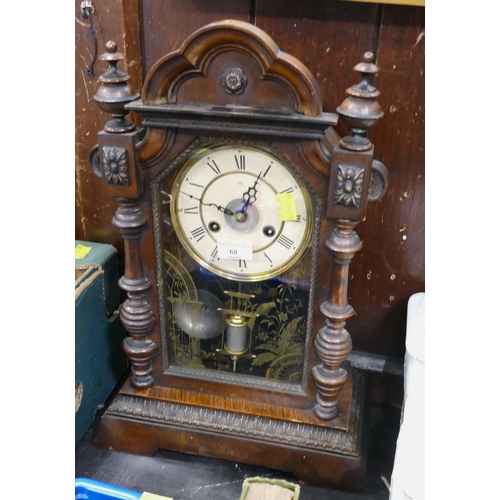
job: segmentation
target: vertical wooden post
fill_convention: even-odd
[[[135,148],[138,140],[135,124],[126,118],[125,105],[139,97],[128,84],[129,76],[117,68],[117,63],[123,60],[123,55],[118,52],[115,42],[108,42],[106,46],[107,52],[99,57],[109,63],[109,70],[100,77],[101,86],[97,90],[94,99],[101,108],[112,116],[98,136],[99,140],[98,155],[93,156],[93,171],[110,186],[119,205],[112,221],[119,229],[124,240],[125,268],[124,274],[119,281],[120,287],[128,294],[120,312],[120,318],[129,335],[123,342],[123,348],[131,362],[131,385],[138,389],[148,388],[154,384],[152,364],[158,349],[156,343],[149,339],[148,335],[152,330],[155,323],[155,316],[153,310],[146,297],[151,284],[144,275],[140,244],[143,228],[148,223],[139,208],[139,199],[143,192],[142,172],[137,160]]]
[[[120,311],[120,318],[129,335],[123,342],[123,348],[131,363],[131,384],[136,388],[140,389],[152,386],[154,382],[152,375],[152,362],[157,351],[157,345],[147,337],[155,324],[155,317],[151,306],[145,298],[145,293],[151,286],[150,282],[144,277],[142,261],[140,250],[140,238],[146,221],[139,209],[137,199],[118,198],[119,207],[112,221],[119,229],[124,239],[125,247],[125,274],[119,280],[120,287],[127,293],[127,297]]]
[[[326,325],[318,333],[315,340],[315,347],[322,364],[314,367],[312,371],[317,387],[315,414],[321,419],[328,420],[335,418],[338,412],[337,408],[338,396],[348,377],[347,372],[340,366],[347,358],[352,348],[350,333],[344,328],[347,319],[354,315],[354,309],[348,304],[347,297],[349,265],[354,255],[362,246],[361,241],[353,229],[357,223],[349,221],[338,221],[325,243],[332,252],[333,264],[331,281],[333,285],[330,300],[321,304],[320,309],[326,319]]]
[[[366,53],[362,62],[355,66],[354,70],[362,74],[362,81],[346,90],[349,96],[336,111],[346,123],[353,135],[340,140],[339,145],[334,147],[331,163],[329,194],[327,204],[327,217],[332,220],[333,228],[325,243],[332,253],[331,295],[329,300],[320,305],[320,309],[326,320],[326,324],[318,333],[315,340],[315,348],[321,364],[314,367],[312,371],[317,388],[315,414],[319,418],[325,420],[334,419],[338,413],[338,396],[348,377],[348,372],[340,366],[347,358],[352,348],[350,333],[345,328],[347,319],[354,315],[354,309],[348,302],[348,288],[349,266],[356,252],[362,248],[362,242],[354,229],[365,216],[368,201],[382,196],[385,191],[380,185],[386,186],[385,167],[378,162],[374,167],[373,154],[373,146],[366,136],[367,130],[384,115],[376,99],[379,93],[370,83],[371,77],[379,70],[372,62],[374,54]],[[377,183],[372,181],[372,167],[378,175]]]

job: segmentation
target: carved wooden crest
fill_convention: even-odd
[[[141,95],[142,101],[145,105],[174,103],[224,105],[231,104],[256,108],[264,106],[260,96],[272,96],[276,109],[292,111],[310,116],[319,116],[323,110],[319,88],[313,76],[303,63],[291,55],[283,53],[267,34],[255,26],[240,21],[228,20],[210,24],[197,31],[185,41],[179,50],[165,56],[152,67],[145,81]],[[233,91],[230,100],[226,89],[232,85],[240,92]],[[220,81],[225,74],[225,83]]]

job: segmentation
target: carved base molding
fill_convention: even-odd
[[[365,490],[367,421],[365,409],[366,403],[364,379],[353,370],[353,397],[351,401],[349,425],[347,430],[331,427],[293,422],[201,407],[180,403],[160,401],[137,395],[117,394],[103,415],[96,432],[95,445],[128,452],[149,455],[161,448],[240,462],[292,472],[302,481],[319,486],[346,489],[359,492]]]

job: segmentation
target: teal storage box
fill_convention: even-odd
[[[92,424],[98,409],[103,406],[118,382],[128,368],[128,361],[122,349],[122,342],[127,335],[117,312],[121,294],[118,284],[119,274],[117,249],[110,245],[80,241],[75,241],[75,446],[79,443]]]

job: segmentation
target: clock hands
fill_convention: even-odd
[[[217,208],[217,210],[222,212],[230,216],[232,216],[235,214],[232,211],[219,205],[212,203],[206,203],[201,200],[201,199],[189,194],[182,191],[179,192],[187,196],[192,199],[199,201],[202,205],[207,206],[212,206],[216,208]]]
[[[182,191],[179,192],[183,194],[190,198],[200,202],[201,205],[215,207],[218,211],[222,212],[227,215],[232,216],[244,214],[248,208],[248,206],[252,205],[256,200],[257,189],[256,187],[260,179],[262,172],[260,172],[258,176],[253,185],[254,186],[249,187],[245,193],[243,193],[243,205],[241,209],[235,212],[234,212],[229,209],[217,204],[213,203],[205,203],[202,199],[195,196]]]
[[[236,213],[245,213],[249,205],[251,205],[256,202],[256,197],[257,191],[256,186],[259,180],[262,173],[263,172],[260,172],[257,178],[252,187],[249,187],[245,193],[243,195],[243,199],[244,203],[242,209]]]

